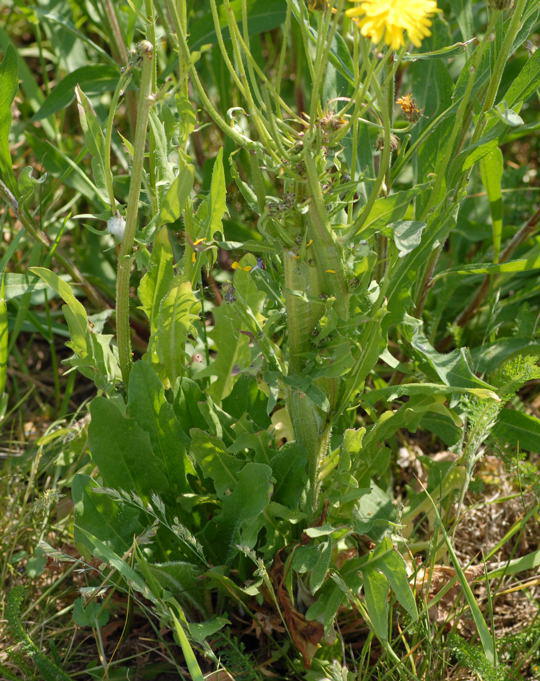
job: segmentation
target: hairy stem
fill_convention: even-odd
[[[128,195],[125,231],[119,254],[117,270],[116,303],[117,338],[120,365],[124,381],[127,381],[131,365],[131,345],[129,315],[129,286],[131,266],[131,257],[135,236],[139,207],[139,199],[142,181],[146,138],[149,112],[152,104],[151,96],[153,71],[154,47],[149,41],[142,41],[138,46],[143,60],[138,101],[138,113],[134,144],[134,154],[130,186]]]

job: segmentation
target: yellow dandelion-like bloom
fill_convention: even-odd
[[[362,35],[369,37],[376,45],[383,40],[393,49],[398,49],[405,44],[404,32],[417,48],[425,37],[431,35],[429,28],[432,24],[430,17],[441,10],[437,8],[436,0],[351,0],[360,4],[346,11],[347,16],[352,17],[360,28]]]

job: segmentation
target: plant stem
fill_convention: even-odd
[[[522,15],[528,0],[518,0],[517,5],[513,11],[510,23],[504,34],[503,42],[495,63],[484,99],[481,117],[480,115],[471,143],[475,143],[480,137],[485,128],[487,122],[485,114],[493,107],[500,84],[502,79],[503,73],[512,49],[514,41],[520,28]],[[500,10],[493,11],[493,22],[501,14]]]
[[[104,7],[111,30],[113,41],[119,60],[125,68],[129,66],[129,54],[122,35],[112,0],[105,0]],[[128,117],[131,130],[135,128],[137,116],[137,109],[135,97],[133,92],[127,92],[126,97]]]
[[[118,260],[117,275],[116,299],[117,340],[118,346],[120,367],[124,381],[128,379],[131,363],[131,345],[129,315],[129,287],[131,264],[131,257],[137,224],[138,208],[142,179],[146,137],[149,112],[153,102],[151,97],[153,70],[154,46],[148,41],[142,41],[139,45],[139,51],[143,60],[138,101],[138,112],[134,143],[134,152],[130,186],[127,201],[126,224]]]

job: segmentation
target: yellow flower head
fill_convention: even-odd
[[[361,30],[362,35],[368,37],[376,44],[383,40],[393,49],[398,49],[405,44],[404,32],[406,31],[411,42],[418,48],[425,37],[431,35],[429,28],[432,24],[430,17],[434,14],[441,11],[437,7],[436,0],[352,0],[360,5],[346,11],[347,16],[354,18]]]

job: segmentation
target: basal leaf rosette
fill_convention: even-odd
[[[361,30],[362,35],[369,38],[376,44],[384,40],[387,45],[396,50],[405,45],[405,32],[410,41],[418,48],[423,39],[431,34],[430,27],[432,23],[431,17],[441,11],[437,6],[436,0],[353,0],[358,5],[346,11],[347,16],[352,17]]]

